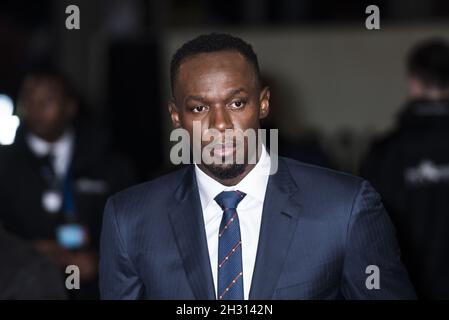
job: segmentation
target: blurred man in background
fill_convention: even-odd
[[[29,74],[24,81],[19,99],[19,113],[22,117],[23,125],[18,130],[15,143],[0,150],[0,221],[8,231],[27,240],[40,252],[46,255],[64,271],[69,264],[79,266],[81,282],[80,290],[71,290],[70,295],[75,298],[98,298],[97,276],[98,246],[101,217],[106,198],[111,194],[129,185],[134,181],[129,164],[123,159],[112,153],[107,137],[100,129],[79,120],[79,105],[71,87],[65,77],[56,71],[47,68]]]
[[[445,40],[433,39],[418,44],[410,53],[407,62],[410,99],[399,114],[396,126],[392,132],[374,143],[360,173],[370,181],[381,194],[385,205],[396,226],[405,264],[408,268],[418,294],[422,298],[449,299],[449,274],[447,266],[449,265],[449,45]]]

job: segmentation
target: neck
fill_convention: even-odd
[[[67,131],[67,129],[63,129],[48,133],[41,133],[30,130],[30,133],[47,142],[48,143],[53,143],[57,141],[62,138]]]
[[[218,182],[223,185],[228,186],[232,186],[236,185],[247,176],[250,171],[255,167],[255,164],[249,164],[247,165],[242,173],[235,177],[227,179],[223,179],[216,176],[203,164],[201,164],[197,166],[210,177]]]
[[[49,143],[53,143],[59,140],[62,136],[62,134],[58,135],[46,136],[39,135],[35,135],[37,136],[43,140]]]

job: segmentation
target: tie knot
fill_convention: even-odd
[[[239,203],[246,195],[246,194],[242,192],[237,190],[238,191],[224,191],[217,195],[214,199],[219,205],[222,209],[222,210],[231,209],[236,209]]]

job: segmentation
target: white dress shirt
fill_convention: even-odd
[[[206,174],[195,164],[195,171],[201,203],[208,245],[209,254],[215,289],[217,292],[218,239],[219,229],[222,218],[223,212],[214,199],[217,195],[223,191],[233,191],[238,190],[244,192],[246,195],[242,201],[238,204],[237,210],[241,234],[244,299],[248,300],[256,257],[263,207],[268,181],[271,163],[269,154],[263,145],[260,159],[253,169],[235,186],[228,187],[221,184]]]
[[[26,138],[27,142],[29,146],[32,151],[36,156],[41,157],[45,156],[52,152],[53,160],[52,166],[57,176],[62,179],[67,172],[72,156],[73,152],[74,140],[74,134],[72,130],[68,130],[56,141],[52,143],[48,142],[33,134],[28,134]]]

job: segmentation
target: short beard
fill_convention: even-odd
[[[221,180],[226,180],[235,178],[242,174],[245,170],[247,165],[245,164],[232,164],[223,166],[212,164],[210,165],[205,165],[205,167],[209,170],[212,175]]]

